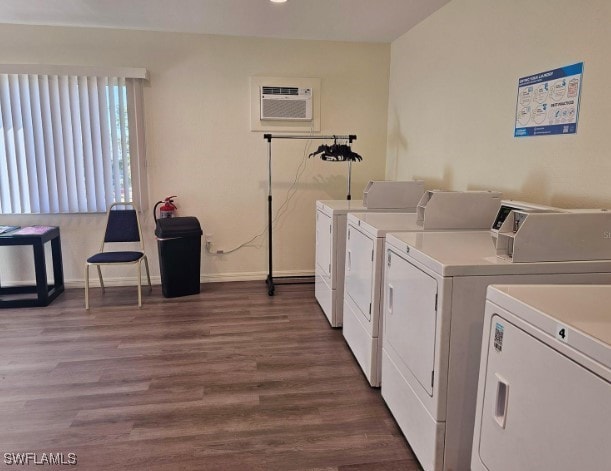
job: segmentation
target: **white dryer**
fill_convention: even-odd
[[[485,312],[471,469],[477,471],[603,470],[611,468],[611,450],[609,435],[611,423],[611,285],[531,286],[489,286]]]
[[[345,276],[343,306],[343,324],[342,331],[347,343],[368,380],[372,386],[380,386],[380,367],[379,356],[381,344],[381,324],[380,307],[382,296],[381,282],[383,270],[384,244],[386,232],[394,231],[423,230],[417,223],[416,213],[408,214],[373,213],[368,214],[355,213],[348,215],[348,221],[345,262]]]
[[[365,200],[317,200],[316,205],[315,287],[315,296],[332,327],[341,327],[343,316],[343,299],[347,214],[351,212],[392,212],[415,213],[419,202],[424,192],[424,181],[370,181],[364,191]]]
[[[490,231],[480,232],[450,232],[391,233],[387,235],[386,253],[382,359],[382,395],[417,457],[425,470],[467,470],[470,465],[486,288],[493,283],[522,284],[575,284],[611,283],[611,242],[606,260],[516,263],[498,256]],[[588,246],[581,246],[584,252],[588,252]],[[603,225],[611,223],[608,217]],[[555,237],[563,238],[560,231]]]
[[[370,384],[375,387],[381,386],[381,363],[383,306],[384,240],[387,232],[418,232],[443,228],[450,231],[467,230],[480,230],[499,227],[513,209],[534,212],[561,212],[565,210],[537,204],[510,200],[501,201],[499,209],[494,201],[496,197],[490,192],[442,192],[430,191],[425,199],[427,204],[418,205],[422,208],[420,215],[387,213],[352,213],[348,215],[343,311],[343,334],[356,359]]]
[[[488,230],[499,213],[506,214],[505,209],[509,203],[504,203],[499,211],[500,194],[493,192],[462,192],[428,191],[419,204],[419,214],[373,213],[350,213],[348,218],[345,263],[345,274],[343,308],[343,335],[370,384],[376,388],[380,385],[381,373],[382,316],[384,249],[385,235],[389,232],[418,232],[428,230]],[[511,208],[526,208],[526,203],[516,203]]]
[[[387,209],[369,209],[363,206],[363,200],[317,200],[316,205],[315,270],[315,297],[332,327],[342,327],[343,311],[342,307],[344,288],[345,247],[346,239],[347,215],[351,212],[372,212],[391,211]],[[410,212],[415,213],[415,205]],[[404,208],[402,212],[408,212]]]

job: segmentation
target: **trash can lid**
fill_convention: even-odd
[[[186,216],[188,217],[161,218],[157,220],[155,234],[159,238],[165,238],[188,237],[201,236],[203,233],[199,222],[196,217]]]

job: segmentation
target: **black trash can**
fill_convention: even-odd
[[[162,290],[163,296],[169,298],[196,294],[200,292],[201,243],[202,230],[196,217],[176,217],[174,218],[166,218],[157,220],[155,233],[157,237]]]

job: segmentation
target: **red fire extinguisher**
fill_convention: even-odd
[[[170,196],[156,203],[154,209],[154,218],[156,223],[157,217],[156,212],[157,208],[160,204],[164,204],[159,208],[159,219],[175,217],[177,208],[174,204],[173,198],[177,197],[175,194],[174,196]]]

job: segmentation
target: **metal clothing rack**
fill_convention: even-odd
[[[349,145],[358,137],[355,135],[328,135],[324,136],[294,135],[280,135],[264,134],[264,138],[268,143],[268,242],[268,275],[266,279],[266,283],[269,296],[273,296],[275,292],[275,287],[276,283],[273,276],[273,246],[272,227],[273,223],[272,204],[272,139],[291,139],[314,140],[347,140]],[[276,280],[286,280],[283,284],[312,283],[311,277],[303,276],[288,276],[280,278],[276,278]],[[348,159],[348,186],[346,199],[351,201],[351,171],[352,161]]]

